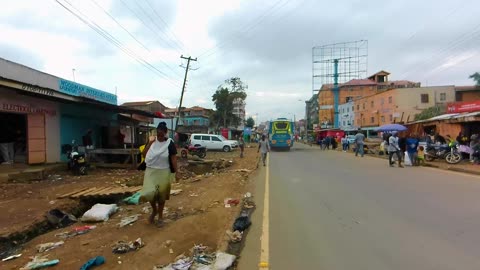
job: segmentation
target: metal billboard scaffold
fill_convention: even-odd
[[[346,42],[312,47],[312,94],[315,95],[321,89],[323,85],[327,85],[334,90],[334,102],[333,106],[334,112],[334,126],[338,128],[339,84],[347,82],[353,79],[362,79],[367,77],[368,59],[368,40],[358,40],[360,41]]]

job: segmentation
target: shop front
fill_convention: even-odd
[[[25,96],[0,85],[0,92],[2,93],[0,97],[0,124],[2,127],[2,143],[6,143],[13,146],[13,161],[17,163],[37,164],[42,163],[54,163],[60,161],[60,154],[59,135],[60,133],[58,111],[58,105],[54,102],[30,96]],[[2,154],[0,163],[4,162],[8,162]]]

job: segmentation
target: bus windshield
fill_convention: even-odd
[[[282,130],[284,130],[288,128],[288,122],[276,122],[275,125],[275,129]]]

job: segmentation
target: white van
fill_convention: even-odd
[[[238,141],[228,140],[221,135],[209,134],[192,134],[190,138],[190,143],[195,146],[195,145],[199,145],[207,147],[207,150],[221,150],[225,152],[229,152],[233,149],[238,147]]]

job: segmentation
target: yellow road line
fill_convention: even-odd
[[[262,226],[261,247],[260,261],[259,268],[263,270],[269,269],[269,165],[270,155],[268,155],[267,158],[266,174],[265,185],[264,203],[263,220]]]

